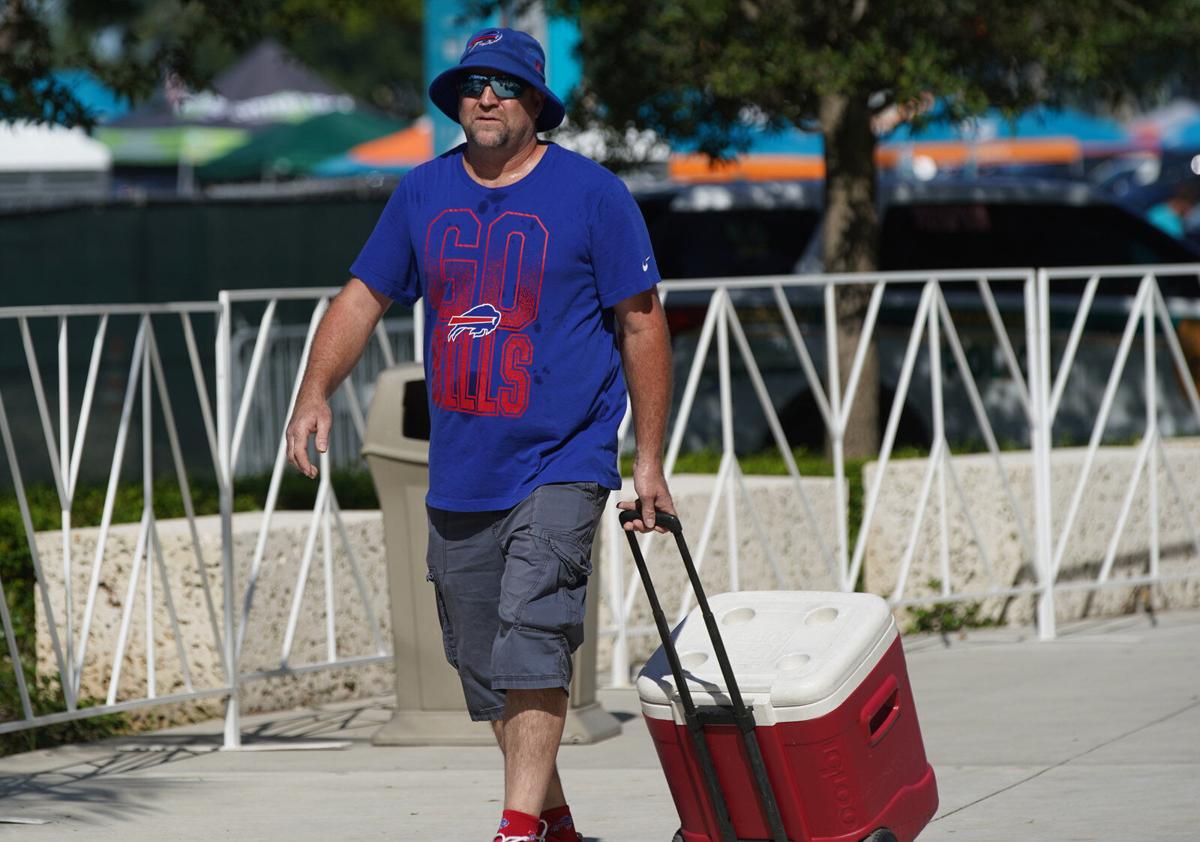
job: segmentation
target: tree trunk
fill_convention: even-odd
[[[823,236],[823,261],[826,272],[868,272],[877,269],[879,221],[876,203],[875,137],[872,131],[866,95],[827,94],[821,97],[820,115],[825,147],[825,210]],[[859,458],[876,454],[880,440],[878,359],[873,345],[866,357],[844,439],[844,453],[847,458]],[[871,291],[870,285],[838,286],[836,295],[837,339],[840,384],[843,394],[862,333],[863,322]]]

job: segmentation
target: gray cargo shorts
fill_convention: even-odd
[[[571,655],[582,642],[588,576],[592,573],[591,552],[593,540],[609,491],[593,481],[541,485],[514,508],[499,511],[457,512],[429,507],[428,580],[433,583],[447,660],[459,673],[471,719],[478,721],[502,719],[505,689],[569,688],[572,674]]]

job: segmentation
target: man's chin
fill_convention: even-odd
[[[501,128],[484,127],[474,126],[470,131],[466,133],[471,142],[477,145],[489,148],[495,148],[503,146],[508,142],[508,133]]]

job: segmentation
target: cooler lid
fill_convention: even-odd
[[[810,705],[830,699],[869,658],[879,659],[882,639],[895,634],[895,623],[887,603],[877,595],[860,593],[783,591],[746,591],[714,595],[709,601],[742,694],[755,697],[754,702],[780,708]],[[673,632],[683,671],[697,704],[728,704],[725,684],[698,606]],[[639,674],[637,686],[641,701],[663,705],[679,701],[664,649],[660,646]]]

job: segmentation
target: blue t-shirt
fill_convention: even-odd
[[[429,506],[457,511],[497,510],[515,506],[540,484],[591,480],[618,489],[616,432],[626,408],[626,392],[615,338],[613,305],[653,286],[659,279],[643,216],[623,183],[602,166],[551,143],[533,170],[508,188],[488,188],[470,179],[463,165],[465,144],[411,171],[399,184],[350,272],[370,287],[407,305],[424,297],[426,378],[431,417]]]

